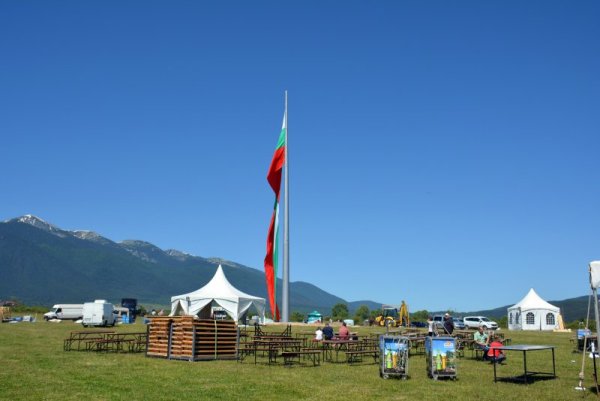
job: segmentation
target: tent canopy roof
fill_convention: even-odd
[[[531,288],[526,296],[520,301],[508,309],[515,309],[520,308],[521,310],[540,309],[546,309],[554,311],[559,312],[559,308],[549,303],[544,300]]]
[[[224,308],[227,313],[236,321],[254,304],[259,313],[264,316],[265,305],[267,301],[263,298],[247,294],[234,287],[227,279],[224,273],[221,265],[219,265],[212,279],[206,285],[195,291],[181,295],[173,296],[171,299],[172,308],[171,313],[172,316],[180,310],[187,315],[196,315],[202,310],[214,301]]]
[[[173,302],[177,300],[185,300],[188,296],[190,299],[205,298],[235,300],[241,298],[252,300],[265,300],[262,298],[247,294],[237,289],[229,282],[224,273],[221,265],[219,265],[212,279],[204,286],[199,289],[192,292],[171,297],[171,301]]]

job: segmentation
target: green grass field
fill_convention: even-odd
[[[63,351],[63,339],[68,337],[70,331],[81,330],[82,326],[69,322],[55,323],[37,322],[36,323],[0,324],[0,400],[264,400],[363,400],[367,399],[388,400],[522,400],[526,399],[555,400],[596,399],[596,394],[590,390],[575,391],[581,366],[581,354],[573,352],[574,346],[570,341],[573,333],[539,333],[507,332],[506,336],[512,338],[513,344],[547,344],[556,346],[556,361],[557,379],[538,381],[528,385],[509,383],[494,383],[492,364],[471,359],[470,350],[458,362],[457,381],[435,381],[427,377],[424,355],[412,355],[409,360],[409,380],[380,379],[378,365],[367,363],[350,366],[345,363],[323,363],[315,368],[311,365],[286,367],[280,365],[255,364],[252,357],[242,363],[235,361],[215,361],[193,362],[148,358],[141,354]],[[531,370],[552,370],[550,351],[528,353],[528,365]],[[501,375],[516,375],[522,372],[522,359],[520,353],[508,353],[507,364],[498,368]],[[593,369],[590,358],[586,358],[586,387],[591,388]],[[115,328],[119,332],[145,330],[145,325],[139,323]],[[371,333],[377,328],[351,328],[360,334]],[[294,331],[310,332],[313,328],[294,325]]]

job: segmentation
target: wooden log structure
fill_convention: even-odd
[[[228,320],[197,319],[193,316],[174,316],[172,317],[152,317],[148,328],[148,344],[146,356],[194,361],[201,360],[230,359],[237,359],[239,338],[237,326],[235,322]]]

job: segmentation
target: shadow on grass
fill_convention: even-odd
[[[557,379],[550,374],[530,374],[526,375],[528,376],[523,375],[508,377],[498,377],[496,382],[502,382],[520,384],[530,384],[538,382]]]

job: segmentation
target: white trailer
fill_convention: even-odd
[[[84,327],[93,326],[114,326],[116,320],[115,315],[113,312],[114,308],[113,304],[109,303],[104,300],[96,300],[93,302],[86,302],[83,306],[83,317],[82,324]]]
[[[67,320],[77,320],[83,318],[83,304],[57,304],[52,307],[52,310],[44,314],[44,318],[46,321],[54,319]]]

